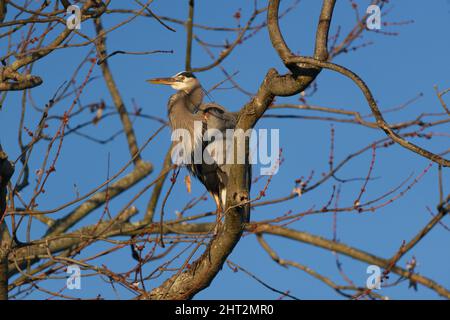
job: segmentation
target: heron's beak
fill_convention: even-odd
[[[157,78],[146,80],[148,82],[152,84],[156,84],[171,85],[175,83],[176,81],[176,79],[174,78],[168,77],[170,78]]]

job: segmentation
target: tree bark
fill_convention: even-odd
[[[12,163],[8,160],[6,153],[3,152],[0,145],[0,300],[8,300],[8,255],[10,244],[10,237],[9,237],[6,224],[4,222],[4,215],[6,210],[7,204],[7,187],[8,183],[14,172],[14,167]]]

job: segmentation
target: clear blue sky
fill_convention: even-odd
[[[392,9],[382,22],[415,21],[403,26],[383,27],[385,31],[399,32],[399,36],[388,36],[367,32],[361,42],[374,41],[373,45],[338,57],[335,61],[355,71],[368,83],[382,110],[395,107],[423,92],[423,97],[403,111],[385,116],[389,122],[412,119],[422,112],[442,112],[432,86],[437,85],[442,89],[450,87],[450,67],[448,58],[450,50],[450,4],[448,0],[420,1],[391,1],[388,7]],[[121,50],[133,51],[174,50],[173,55],[133,56],[114,56],[109,60],[114,76],[126,104],[131,109],[133,99],[148,114],[166,118],[166,102],[172,91],[168,88],[149,86],[144,80],[153,77],[171,75],[184,69],[185,31],[180,25],[173,25],[177,32],[173,33],[164,29],[154,20],[138,18],[127,26],[112,33],[107,40],[108,51]],[[338,215],[338,239],[345,243],[386,258],[394,254],[403,240],[407,241],[419,231],[430,218],[425,206],[435,209],[438,201],[437,168],[435,164],[423,179],[403,197],[373,214],[342,213]],[[48,183],[45,195],[38,201],[41,209],[53,208],[75,198],[74,183],[82,195],[106,179],[108,152],[111,156],[111,173],[115,173],[129,158],[126,142],[123,136],[106,145],[99,145],[72,134],[65,142],[57,170]],[[317,177],[328,169],[328,156],[330,140],[330,123],[295,119],[264,119],[258,124],[259,128],[279,128],[285,161],[269,188],[267,199],[288,195],[294,186],[294,180],[315,170]],[[254,236],[243,237],[229,258],[278,289],[305,299],[323,298],[330,299],[341,298],[332,289],[298,270],[283,268],[275,264],[258,245]],[[247,90],[254,92],[270,66],[286,72],[270,43],[267,31],[263,30],[237,49],[222,65],[230,72],[240,71],[236,78]],[[379,178],[370,182],[363,199],[375,198],[399,184],[412,173],[417,177],[430,162],[398,146],[377,151],[373,175]],[[401,260],[402,267],[414,254],[418,261],[417,271],[450,289],[450,255],[448,251],[449,232],[438,225],[424,240]],[[43,76],[44,84],[32,90],[36,104],[42,107],[61,83],[69,78],[88,49],[79,48],[58,51],[34,65],[33,73]],[[339,75],[323,70],[318,79],[319,90],[308,102],[314,105],[343,108],[369,114],[369,109],[362,95],[353,83]],[[291,49],[304,55],[311,55],[321,0],[302,0],[299,6],[281,21],[281,28]],[[210,286],[197,295],[196,299],[274,299],[278,296],[241,272],[233,273],[226,265]],[[306,265],[340,283],[345,283],[337,270],[332,252],[274,237],[266,237],[280,256]],[[216,26],[232,26],[236,23],[232,15],[241,7],[244,21],[251,15],[253,1],[197,1],[195,22]],[[336,161],[385,135],[381,132],[353,125],[334,123],[336,134]],[[254,211],[252,219],[258,220],[281,215],[289,210],[300,213],[314,205],[321,207],[329,200],[334,180],[298,199]],[[0,138],[3,147],[14,160],[18,155],[17,137],[21,92],[9,93],[0,115]],[[332,214],[309,216],[289,226],[297,229],[332,238]],[[93,298],[99,293],[106,298],[117,298],[108,284],[98,278],[83,278],[82,291],[64,291],[70,295]],[[93,75],[101,77],[88,85],[80,100],[84,103],[93,103],[103,99],[109,105],[113,104],[102,80],[99,67],[95,67]],[[143,158],[155,164],[155,177],[169,144],[169,136],[167,128],[143,153]],[[187,15],[187,1],[177,0],[154,1],[152,8],[157,14],[185,19]],[[437,294],[421,286],[417,293],[404,284],[378,292],[394,298],[415,299],[438,298]],[[331,35],[340,24],[344,34],[356,22],[348,1],[339,1],[336,6]],[[238,110],[249,98],[236,91],[214,91],[214,100],[232,110]],[[96,261],[119,271],[129,270],[134,263],[127,249]],[[173,218],[175,210],[182,208],[191,197],[181,181],[175,188],[166,209],[167,218]],[[344,178],[366,176],[371,157],[370,152],[346,166],[338,175]],[[345,273],[361,286],[365,284],[367,265],[341,256]],[[121,128],[120,121],[116,117],[84,131],[104,139]],[[158,123],[139,118],[135,123],[136,134],[141,144],[159,127]],[[351,205],[359,192],[362,181],[343,185],[340,205]],[[419,144],[437,152],[449,148],[448,135],[428,141],[418,140]],[[202,39],[217,43],[236,38],[234,33],[213,33],[197,30]],[[219,69],[197,75],[207,89],[224,78]],[[193,66],[203,66],[211,61],[201,48],[195,44]],[[31,159],[31,175],[40,166],[46,145],[40,144]],[[144,183],[113,201],[111,211],[119,210]],[[41,116],[29,107],[25,122],[26,128],[35,128]],[[65,285],[62,279],[41,284],[52,290],[59,290]],[[149,197],[147,193],[135,203],[143,214]],[[209,201],[196,208],[195,212],[214,209],[213,201]],[[107,246],[95,245],[81,254],[87,256]],[[52,111],[61,115],[70,105],[68,101]],[[277,102],[298,103],[298,97],[278,98]],[[449,133],[450,125],[435,127],[434,132]],[[203,192],[202,186],[195,182],[192,193],[197,196]],[[105,27],[111,26],[125,17],[104,20]],[[96,212],[82,224],[96,221],[102,210]],[[92,34],[92,25],[82,25],[82,31]],[[120,290],[122,298],[131,297],[126,290]],[[42,234],[37,221],[35,238]],[[44,298],[44,294],[34,293],[30,298]],[[357,1],[363,9],[369,1]],[[283,8],[287,7],[293,1],[283,1]],[[444,175],[444,181],[449,181],[449,170]],[[89,114],[78,119],[90,119],[93,115]],[[79,81],[88,71],[83,68]],[[307,112],[296,112],[300,115],[314,115]],[[22,196],[29,197],[30,187]],[[254,187],[255,194],[262,186]],[[266,1],[258,1],[262,7]]]

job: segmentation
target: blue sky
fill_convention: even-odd
[[[388,36],[369,32],[356,44],[373,40],[373,45],[337,57],[335,61],[359,74],[370,87],[382,110],[397,106],[423,93],[423,97],[401,112],[386,114],[386,121],[393,122],[412,119],[423,112],[442,112],[433,88],[436,84],[442,89],[450,87],[448,54],[450,50],[450,2],[445,0],[423,1],[389,1],[390,12],[382,22],[415,21],[407,25],[383,27],[382,31],[399,32],[399,36]],[[176,33],[166,30],[153,20],[139,18],[110,34],[107,40],[108,51],[121,50],[133,51],[174,50],[173,54],[142,56],[116,55],[110,59],[110,66],[127,107],[131,110],[133,98],[145,113],[166,118],[166,101],[172,92],[170,88],[148,86],[144,79],[175,74],[184,68],[185,32],[182,26],[173,24]],[[435,208],[438,202],[437,166],[433,165],[429,172],[404,196],[373,214],[340,213],[337,222],[338,240],[388,259],[396,252],[403,240],[407,241],[419,231],[431,217],[425,207]],[[53,208],[76,197],[74,183],[82,195],[106,179],[108,153],[111,159],[110,173],[115,173],[129,160],[126,140],[122,136],[103,146],[73,135],[66,139],[56,172],[48,182],[45,194],[38,201],[40,210]],[[316,178],[327,171],[331,124],[323,121],[268,118],[259,122],[258,128],[280,128],[280,143],[285,161],[269,187],[267,199],[288,195],[294,186],[294,180],[315,170]],[[259,246],[253,235],[243,238],[229,258],[278,289],[304,299],[332,299],[341,298],[333,290],[298,270],[283,268],[275,264]],[[247,90],[255,92],[269,67],[276,67],[281,73],[286,71],[272,47],[266,30],[262,30],[237,49],[221,64],[231,73],[239,71],[235,79]],[[412,173],[417,177],[430,162],[398,146],[377,150],[373,176],[378,179],[370,181],[363,199],[371,199],[398,185]],[[447,249],[449,232],[438,226],[399,262],[403,267],[414,254],[418,261],[417,271],[450,289],[450,255]],[[32,90],[34,101],[42,108],[62,82],[68,79],[90,47],[56,51],[33,66],[33,73],[42,76],[44,84]],[[359,89],[345,77],[324,70],[318,77],[318,91],[307,101],[311,104],[358,111],[365,115],[370,111]],[[196,299],[276,299],[279,295],[266,289],[242,272],[234,273],[226,265],[209,287],[198,294]],[[299,6],[281,21],[281,28],[291,49],[304,55],[312,54],[320,0],[302,0]],[[275,237],[266,238],[281,257],[302,263],[340,283],[344,282],[336,267],[334,255],[329,251]],[[204,1],[197,1],[195,22],[215,26],[235,26],[234,13],[241,7],[243,21],[251,15],[253,1]],[[384,136],[383,132],[350,124],[334,123],[336,161]],[[260,220],[281,215],[290,210],[301,213],[313,205],[324,206],[330,198],[334,180],[320,188],[283,204],[261,208],[253,212],[252,220]],[[0,113],[0,142],[13,160],[18,156],[17,135],[20,112],[21,92],[11,92],[8,96]],[[291,225],[292,228],[331,238],[333,234],[331,214],[309,216]],[[169,133],[167,129],[143,151],[143,159],[153,162],[156,170],[149,179],[156,176],[169,144]],[[188,195],[181,180],[175,188],[165,209],[169,219],[195,195],[203,194],[203,187],[195,182],[192,195]],[[101,77],[100,69],[96,65],[92,75],[100,77],[87,86],[81,98],[82,103],[94,103],[102,99],[110,106],[112,101]],[[403,283],[396,287],[383,289],[379,292],[395,299],[438,299],[437,294],[421,286],[416,292]],[[106,298],[117,298],[108,285],[97,278],[83,278],[82,291],[64,291],[70,295],[93,298],[99,293]],[[159,15],[185,19],[187,14],[187,0],[154,1],[151,8]],[[340,24],[344,35],[355,24],[355,18],[348,1],[339,1],[336,6],[331,35]],[[248,101],[248,97],[235,90],[217,90],[212,94],[215,101],[235,111]],[[119,271],[129,270],[134,262],[128,248],[96,261]],[[366,176],[372,155],[368,152],[343,168],[338,177],[346,178]],[[340,257],[345,273],[360,285],[365,285],[367,264]],[[120,121],[116,116],[82,132],[105,138],[120,129]],[[136,119],[135,126],[138,141],[141,145],[160,125],[147,119]],[[341,205],[351,205],[359,192],[362,181],[342,185]],[[236,33],[213,33],[196,29],[201,39],[215,43],[232,42]],[[448,135],[427,141],[417,140],[418,144],[437,152],[449,148]],[[208,89],[224,78],[219,69],[196,75]],[[211,58],[195,43],[192,66],[197,67],[209,64]],[[146,183],[142,181],[138,186],[113,201],[111,211],[118,210]],[[40,166],[47,145],[42,144],[37,146],[31,161],[31,174]],[[29,106],[25,121],[25,127],[35,128],[41,115]],[[41,283],[46,288],[57,290],[64,286],[63,279]],[[214,203],[209,200],[195,209],[191,214],[213,209]],[[143,214],[149,197],[147,193],[135,203]],[[105,27],[112,26],[125,17],[115,16],[104,20]],[[62,114],[70,105],[70,99],[55,108],[54,113]],[[99,244],[82,252],[83,257],[108,246]],[[449,133],[450,126],[446,124],[434,128],[433,132]],[[298,97],[278,98],[277,102],[299,103]],[[101,214],[101,210],[92,214],[83,224],[95,222]],[[44,230],[35,222],[34,236],[39,237]],[[82,31],[92,35],[92,25],[82,25]],[[82,81],[88,68],[82,68],[78,81]],[[287,110],[268,112],[272,114],[293,114]],[[125,289],[119,293],[122,298],[131,297]],[[298,111],[297,115],[319,115],[311,112]],[[43,298],[47,296],[37,292],[30,298]],[[32,190],[28,188],[22,195],[28,199]],[[92,114],[80,116],[79,121],[90,119]],[[255,195],[264,185],[258,184],[253,189]],[[369,1],[357,1],[363,10]],[[448,168],[444,173],[444,181],[449,181]],[[293,1],[283,1],[283,9]],[[47,129],[52,133],[57,123]]]

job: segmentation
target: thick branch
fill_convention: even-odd
[[[1,144],[0,147],[0,300],[8,300],[8,259],[7,259],[10,246],[10,237],[7,228],[6,224],[3,219],[4,214],[7,206],[7,186],[14,172],[14,168],[13,164],[9,162],[7,155],[2,151]]]
[[[43,83],[41,77],[30,75],[23,75],[18,72],[14,71],[7,67],[0,70],[0,91],[16,91],[33,88]]]
[[[419,283],[433,290],[444,297],[450,298],[450,292],[444,287],[432,280],[426,277],[397,266],[390,266],[391,260],[382,258],[363,251],[351,246],[304,232],[264,223],[249,223],[244,226],[246,231],[258,234],[267,234],[280,236],[293,240],[305,243],[331,251],[343,254],[354,259],[371,264],[377,265],[382,268],[389,268],[393,272],[412,281]],[[106,238],[118,236],[130,236],[144,234],[160,234],[160,227],[159,223],[146,224],[145,222],[133,223],[118,221],[115,225],[111,226],[109,222],[104,222],[89,227],[85,227],[75,232],[61,236],[48,238],[44,241],[31,247],[20,248],[14,252],[14,256],[10,255],[10,273],[13,269],[14,265],[11,261],[16,258],[19,261],[41,257],[47,257],[49,251],[55,253],[71,248],[91,239],[96,239],[99,233],[102,234],[101,238]],[[167,222],[163,227],[163,234],[194,234],[192,233],[202,234],[209,233],[214,227],[214,223],[201,223],[191,224]],[[184,293],[185,297],[179,295],[178,299],[193,296],[194,293],[188,294]],[[215,257],[218,255],[211,251],[211,258]],[[150,298],[160,298],[159,296],[151,295]],[[151,292],[154,294],[159,293],[162,295],[158,288],[158,292]],[[169,298],[177,298],[172,294]],[[182,279],[188,279],[186,274]],[[104,232],[106,226],[109,230]],[[179,285],[181,280],[175,283]]]
[[[435,291],[443,297],[450,298],[450,292],[445,288],[432,280],[418,274],[409,271],[398,266],[391,266],[391,260],[381,258],[353,247],[317,236],[311,234],[277,226],[267,224],[257,225],[255,224],[252,231],[256,233],[264,233],[281,236],[287,238],[306,243],[332,251],[337,252],[358,260],[384,268],[390,268],[391,271],[414,282],[419,283]]]
[[[185,70],[187,71],[191,71],[192,57],[192,53],[193,33],[193,29],[194,9],[195,5],[194,0],[189,0],[189,14],[186,25],[187,31],[187,36],[186,53]]]
[[[326,61],[328,58],[328,36],[335,4],[336,0],[324,0],[321,12],[319,19],[319,22],[316,34],[316,40],[314,56],[316,60]]]
[[[8,278],[9,280],[8,271],[8,256],[6,252],[1,248],[0,249],[0,300],[8,300]],[[0,236],[3,236],[3,230],[5,226],[3,224],[0,224]]]
[[[6,208],[6,203],[7,186],[14,172],[14,166],[8,159],[6,153],[2,151],[1,144],[0,146],[0,223],[3,219],[3,216],[5,212]]]
[[[100,66],[107,86],[120,117],[128,143],[129,150],[131,155],[134,159],[134,163],[136,164],[142,161],[140,155],[138,154],[139,150],[136,139],[133,127],[124,103],[112,75],[108,61],[105,60]],[[106,45],[106,36],[101,36],[103,33],[103,28],[99,17],[94,21],[96,31],[99,38],[96,42],[96,47],[98,55],[101,59],[107,56]]]
[[[7,8],[6,0],[0,0],[0,23],[2,23],[2,21],[3,23],[5,16],[6,18]]]
[[[240,115],[248,114],[243,127],[247,129],[253,127],[258,119],[262,116],[273,101],[275,96],[291,96],[299,93],[303,91],[312,83],[319,73],[321,69],[307,63],[301,64],[291,63],[290,61],[294,56],[284,40],[279,27],[279,10],[280,0],[272,0],[269,4],[267,16],[269,35],[273,46],[284,63],[289,70],[293,73],[281,76],[273,69],[269,70],[256,96],[241,110]],[[333,0],[324,0],[319,20],[319,23],[316,34],[315,55],[320,58],[326,59],[328,56],[327,42],[335,1]]]
[[[190,299],[197,293],[210,285],[212,281],[221,269],[228,256],[232,251],[242,235],[244,224],[247,220],[249,215],[249,203],[242,204],[243,200],[247,200],[249,196],[249,188],[250,182],[247,173],[247,165],[233,165],[231,171],[226,188],[227,188],[227,196],[225,214],[225,220],[218,233],[210,242],[203,254],[186,269],[182,272],[171,277],[160,286],[140,298],[147,299],[174,299],[179,300]],[[210,225],[209,233],[213,230],[214,226]]]

